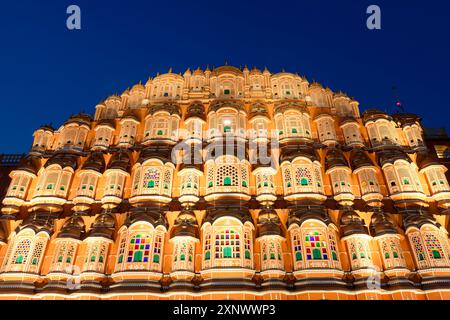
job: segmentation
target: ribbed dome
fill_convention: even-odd
[[[59,234],[58,233],[58,238],[71,238],[79,240],[85,232],[85,224],[83,219],[79,214],[75,213],[70,218],[66,220]]]
[[[318,161],[319,159],[315,150],[313,144],[305,142],[299,142],[299,143],[282,146],[281,151],[280,162],[288,161],[292,161],[299,157],[304,157],[313,161]]]
[[[373,167],[374,165],[373,163],[368,156],[364,151],[358,148],[356,148],[351,151],[350,156],[350,161],[352,170],[355,170],[364,167]]]
[[[203,120],[207,119],[206,118],[205,112],[205,108],[203,104],[199,101],[194,101],[187,109],[187,113],[185,118],[187,119],[192,118],[199,118]]]
[[[97,217],[92,225],[91,229],[88,234],[88,237],[103,237],[109,239],[113,239],[114,237],[115,225],[115,220],[113,216],[111,214],[107,213],[102,213],[97,216]]]
[[[417,158],[417,164],[421,170],[429,166],[434,165],[441,165],[438,158],[433,154],[432,153],[427,151],[427,152],[418,153]]]
[[[330,148],[327,153],[325,159],[325,170],[327,171],[335,167],[349,167],[346,159],[342,151],[336,148]]]
[[[77,156],[67,153],[61,152],[55,154],[46,162],[44,167],[46,168],[52,165],[57,164],[61,166],[61,168],[71,167],[74,170],[76,170],[78,165],[77,162]]]
[[[105,169],[105,162],[103,153],[99,152],[94,152],[89,156],[87,160],[83,163],[82,170],[92,170],[101,173],[103,173]]]
[[[148,160],[152,159],[156,159],[160,160],[164,163],[171,162],[171,156],[172,150],[170,146],[163,144],[153,144],[141,150],[140,155],[136,163],[140,163],[141,164]]]
[[[376,208],[371,218],[371,222],[370,229],[373,236],[380,236],[386,234],[397,234],[397,231],[395,225],[387,214],[383,212],[384,211],[380,208]]]
[[[271,207],[265,207],[260,211],[258,219],[258,237],[271,236],[283,236],[281,226],[281,222],[275,210]]]
[[[23,158],[18,166],[16,170],[19,171],[25,171],[36,175],[38,171],[35,162],[35,158],[31,156],[26,156],[28,157]]]
[[[410,157],[404,152],[397,148],[393,148],[395,149],[387,149],[381,150],[377,152],[378,158],[379,163],[381,167],[388,163],[393,163],[397,160],[404,160],[411,163],[412,161]]]
[[[341,231],[342,237],[348,236],[356,234],[363,234],[368,235],[368,231],[363,221],[355,211],[351,208],[344,208],[342,216],[340,221],[341,223]]]
[[[171,234],[171,238],[178,237],[191,237],[199,239],[199,228],[194,212],[190,210],[185,209],[179,214],[172,229]]]
[[[78,113],[80,114],[73,115],[63,124],[65,125],[75,123],[79,125],[85,125],[90,126],[90,125],[92,121],[93,120],[91,115],[84,113]]]
[[[126,172],[129,172],[130,168],[130,158],[127,152],[123,150],[120,150],[114,154],[111,159],[108,165],[107,169],[118,169],[122,170]]]

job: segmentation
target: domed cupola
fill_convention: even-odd
[[[412,161],[410,157],[404,152],[399,149],[396,148],[392,149],[380,150],[377,154],[379,163],[381,167],[385,166],[385,165],[390,163],[391,164],[395,163],[395,161],[400,160],[407,161],[405,162],[411,163]]]
[[[271,206],[266,206],[260,211],[258,219],[258,224],[256,240],[259,243],[261,252],[260,256],[261,268],[261,275],[266,281],[270,281],[270,279],[276,279],[281,280],[285,276],[284,265],[284,259],[282,250],[282,246],[286,239],[281,226],[281,222],[275,210]]]
[[[58,238],[69,238],[79,240],[82,238],[85,232],[85,224],[83,219],[81,215],[74,213],[71,217],[66,220],[58,235]]]
[[[83,164],[81,170],[92,170],[99,173],[103,173],[105,169],[105,162],[103,153],[99,152],[93,152]]]
[[[195,214],[192,210],[188,209],[184,209],[184,210],[180,212],[171,231],[171,238],[180,237],[189,237],[199,239],[199,228]]]
[[[334,168],[341,167],[349,167],[348,163],[342,151],[336,148],[329,148],[327,152],[325,159],[325,170],[328,171]]]
[[[100,237],[112,240],[114,239],[115,227],[115,219],[112,214],[104,212],[99,214],[92,225],[87,235],[88,238]]]
[[[393,119],[387,113],[377,109],[369,109],[365,111],[362,116],[364,123],[366,123],[370,121],[375,121],[379,119],[385,119],[390,121]]]
[[[385,235],[394,235],[398,234],[397,228],[391,218],[384,212],[382,208],[375,208],[371,219],[370,230],[373,237],[379,237]]]
[[[306,142],[302,142],[295,144],[291,144],[285,145],[281,147],[281,151],[280,162],[282,163],[286,161],[292,161],[297,158],[302,157],[309,159],[311,161],[319,161],[319,158],[315,149],[312,143]]]
[[[25,229],[31,229],[37,234],[41,232],[46,232],[50,237],[54,231],[54,220],[51,218],[49,213],[43,212],[35,212],[29,214],[24,220],[16,229],[16,234]]]
[[[120,150],[113,154],[113,155],[107,167],[108,170],[120,170],[124,171],[128,173],[130,170],[131,161],[128,152],[127,152],[123,150]]]
[[[147,222],[151,224],[155,228],[162,225],[166,229],[168,229],[168,222],[164,215],[159,207],[137,207],[129,209],[131,210],[125,222],[125,226],[130,226],[136,223],[141,222]]]
[[[341,231],[342,237],[348,237],[354,235],[367,235],[369,234],[364,222],[360,217],[352,208],[348,207],[343,209],[343,212],[340,221]]]
[[[89,127],[90,127],[91,124],[93,120],[92,116],[89,114],[84,113],[80,113],[70,116],[70,117],[64,124],[64,126],[71,124],[76,124],[80,126],[85,125]]]
[[[310,205],[298,204],[291,207],[291,210],[288,218],[287,225],[288,229],[293,225],[301,226],[305,221],[310,220],[314,220],[321,221],[323,224],[328,225],[332,222],[327,212],[325,207],[322,205]]]
[[[172,155],[172,150],[170,146],[163,144],[153,144],[149,146],[142,149],[139,156],[138,160],[135,162],[138,164],[142,164],[151,159],[157,159],[163,162],[164,163],[168,163],[168,162],[172,163],[171,157]]]
[[[28,156],[24,158],[23,158],[15,171],[24,171],[29,173],[33,175],[37,175],[38,170],[37,167],[37,163],[36,165],[37,158],[36,158],[32,156]]]
[[[105,209],[110,209],[114,208],[119,205],[122,201],[123,194],[125,187],[125,179],[130,176],[131,161],[128,153],[125,150],[121,149],[114,153],[111,158],[104,174],[105,182],[105,187],[102,199],[102,207]]]
[[[352,170],[355,171],[362,168],[369,167],[374,167],[374,163],[372,161],[368,156],[366,152],[360,149],[353,149],[350,153],[350,162]]]
[[[197,118],[203,121],[206,121],[205,108],[202,102],[200,101],[194,101],[187,109],[186,115],[185,117],[185,121],[192,118]]]
[[[70,168],[75,171],[78,167],[77,156],[73,154],[61,152],[57,153],[56,153],[45,163],[44,168],[48,168],[54,165],[59,165],[62,169],[66,168]]]
[[[281,227],[281,222],[275,210],[271,206],[266,206],[260,211],[258,219],[258,232],[257,237],[275,236],[284,237],[282,228]]]

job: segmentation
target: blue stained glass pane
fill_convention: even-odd
[[[312,258],[312,256],[311,255],[307,255],[308,260],[311,260]]]
[[[148,257],[145,257],[144,260],[144,262],[148,262]]]
[[[310,241],[315,241],[315,239],[312,235],[310,238]]]
[[[145,248],[147,250],[151,249],[150,248],[150,245],[146,245]]]
[[[140,239],[136,239],[136,243],[140,243]]]
[[[132,257],[128,257],[127,262],[130,262],[128,263],[132,262]]]
[[[328,256],[327,255],[323,255],[323,259],[327,260],[328,258]]]

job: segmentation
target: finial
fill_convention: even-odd
[[[170,67],[168,73],[171,74],[172,72],[172,67]]]

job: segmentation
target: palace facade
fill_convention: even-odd
[[[445,167],[430,155],[424,141],[419,117],[412,114],[389,114],[372,109],[360,114],[358,102],[346,95],[307,81],[305,77],[285,72],[273,74],[263,70],[224,66],[220,68],[161,74],[118,95],[112,95],[97,105],[94,117],[83,113],[72,116],[57,129],[47,125],[36,130],[30,153],[10,175],[12,180],[1,206],[0,255],[0,299],[337,299],[341,300],[384,299],[450,299],[450,249],[447,229],[450,200],[450,190]]]

